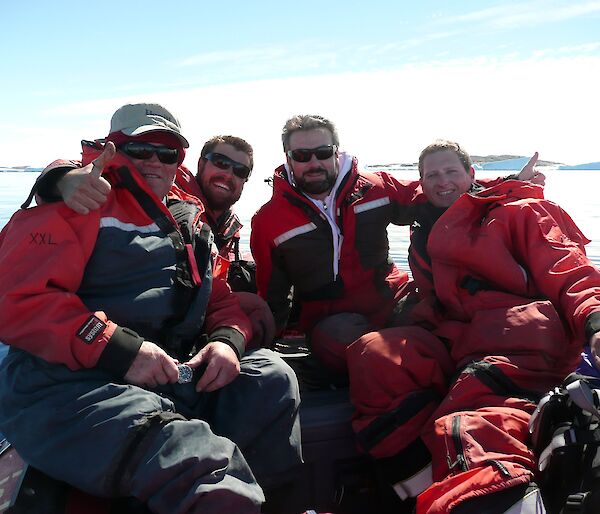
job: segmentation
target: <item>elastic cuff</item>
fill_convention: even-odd
[[[98,361],[96,366],[117,376],[123,378],[129,369],[135,359],[144,340],[142,337],[132,330],[124,327],[117,327],[108,342]]]
[[[22,206],[23,209],[29,205],[34,195],[37,194],[45,202],[50,202],[61,201],[62,197],[58,192],[57,185],[61,178],[68,172],[76,168],[75,165],[65,165],[52,168],[47,168],[45,172],[40,175],[33,186],[28,198]]]
[[[209,341],[219,341],[228,344],[236,353],[239,360],[245,351],[246,341],[244,335],[236,329],[229,327],[219,327],[208,338]]]
[[[593,312],[587,317],[585,324],[585,331],[586,341],[589,342],[590,338],[596,333],[600,331],[600,312]]]

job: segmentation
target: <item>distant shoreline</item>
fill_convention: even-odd
[[[530,157],[526,156],[504,155],[489,155],[487,156],[472,156],[472,160],[474,168],[479,171],[516,171],[521,169],[528,161]],[[559,162],[538,160],[536,166],[540,168],[563,170],[600,170],[600,162],[595,162],[573,165],[567,165]],[[400,170],[404,169],[409,170],[413,170],[418,168],[418,162],[412,163],[392,163],[367,165],[366,168],[371,169],[395,169]]]
[[[505,154],[502,155],[471,156],[473,164],[476,170],[480,170],[511,171],[520,170],[529,159],[529,156],[520,156]],[[561,170],[600,170],[600,161],[588,163],[572,165],[567,165],[563,163],[551,161],[539,160],[536,165],[542,168],[551,168]],[[418,163],[396,163],[374,164],[365,165],[366,170],[380,169],[413,170],[418,168]],[[37,173],[41,172],[44,168],[27,166],[0,167],[0,173],[5,172],[16,172]]]

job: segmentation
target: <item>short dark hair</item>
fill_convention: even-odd
[[[423,149],[419,157],[418,166],[420,177],[423,173],[423,162],[426,156],[441,151],[449,150],[454,152],[458,157],[467,173],[469,173],[472,167],[472,161],[469,155],[458,143],[447,140],[439,139],[434,142]]]
[[[209,153],[213,151],[218,144],[226,144],[230,145],[239,151],[246,153],[249,157],[250,162],[249,167],[252,171],[253,167],[253,148],[249,143],[242,138],[230,135],[217,135],[208,140],[204,145],[201,151],[200,159],[204,158]]]
[[[288,151],[289,142],[291,135],[295,132],[301,130],[311,130],[320,128],[324,128],[330,132],[332,136],[332,143],[337,146],[339,146],[339,137],[334,123],[326,118],[318,115],[296,115],[286,121],[282,131],[282,140],[284,151]]]

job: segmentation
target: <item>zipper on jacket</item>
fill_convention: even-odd
[[[457,467],[459,471],[467,471],[468,468],[460,435],[460,415],[456,415],[452,417],[451,435],[452,443],[453,443],[456,455],[456,460],[452,462],[450,455],[447,455],[447,463],[450,472],[453,472]]]
[[[490,464],[497,468],[504,477],[509,478],[512,476],[506,467],[499,461],[494,459],[490,459],[485,461],[485,462]]]

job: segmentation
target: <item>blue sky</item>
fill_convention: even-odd
[[[191,144],[186,163],[193,168],[203,142],[216,133],[235,133],[255,145],[257,174],[267,176],[282,159],[279,132],[287,117],[300,112],[322,113],[337,122],[343,147],[365,164],[415,161],[421,148],[439,136],[460,141],[474,154],[500,153],[529,154],[538,149],[542,158],[573,164],[600,160],[600,1],[573,0],[416,2],[386,1],[243,1],[215,2],[197,1],[167,2],[130,0],[98,2],[32,0],[0,3],[2,78],[0,82],[0,166],[42,166],[56,157],[78,157],[80,139],[105,136],[111,114],[122,104],[134,101],[159,101],[176,113]]]

